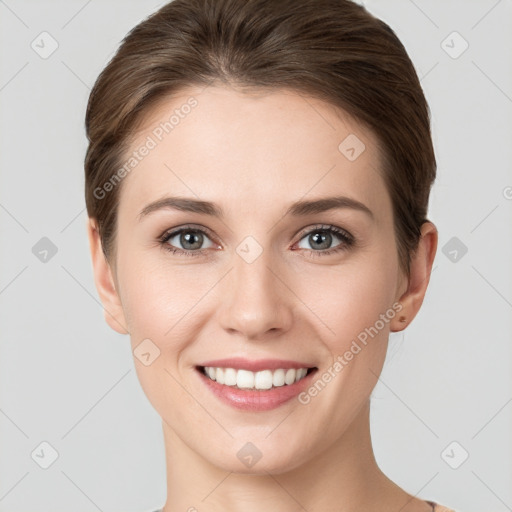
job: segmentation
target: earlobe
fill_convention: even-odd
[[[111,268],[103,252],[101,240],[96,220],[89,217],[87,221],[87,230],[91,255],[95,284],[104,309],[104,316],[107,323],[112,329],[121,334],[129,334],[126,324],[125,318],[120,298],[116,287]]]
[[[437,249],[438,237],[437,229],[433,223],[426,221],[421,228],[421,236],[416,250],[412,256],[410,266],[410,274],[406,291],[397,299],[402,306],[402,308],[397,314],[391,322],[391,332],[397,332],[402,330],[410,324],[418,312],[423,302],[424,298],[429,282],[433,263]]]

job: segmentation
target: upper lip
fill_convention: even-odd
[[[238,357],[214,360],[201,363],[201,367],[216,367],[240,369],[248,370],[254,372],[260,371],[268,369],[272,370],[279,369],[288,369],[292,368],[296,369],[303,368],[313,368],[314,366],[309,364],[291,360],[273,359],[268,359],[250,360]]]

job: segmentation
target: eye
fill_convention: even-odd
[[[221,248],[218,244],[212,242],[210,233],[205,229],[191,226],[183,226],[183,227],[165,232],[159,238],[160,245],[165,249],[173,253],[188,256],[199,256],[204,253],[207,253],[206,249],[213,248]],[[318,256],[325,256],[338,251],[347,250],[355,243],[355,239],[351,234],[344,230],[335,226],[327,225],[318,225],[304,234],[297,244],[299,248],[307,250],[311,255]],[[333,248],[331,244],[338,242]],[[304,242],[310,247],[304,247]]]
[[[160,238],[161,246],[174,253],[178,253],[191,256],[194,256],[200,253],[205,249],[218,246],[213,243],[205,230],[193,227],[183,227],[176,230],[165,232]]]
[[[351,247],[354,243],[354,237],[345,231],[334,226],[328,226],[322,225],[316,227],[308,232],[301,239],[298,243],[299,248],[308,250],[318,256],[330,254],[339,251],[345,250]],[[331,245],[337,241],[339,242],[333,247]],[[303,245],[305,241],[306,246]]]

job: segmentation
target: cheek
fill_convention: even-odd
[[[324,342],[329,344],[330,352],[341,353],[350,341],[372,326],[387,312],[393,313],[392,306],[395,300],[395,291],[398,272],[398,263],[392,251],[391,249],[371,251],[342,265],[335,267],[325,267],[314,272],[305,272],[299,275],[294,283],[293,290],[313,312],[325,327],[322,329]],[[383,329],[380,321],[378,325],[383,337],[388,331],[388,322]]]
[[[217,306],[212,291],[225,271],[208,265],[176,263],[176,258],[172,262],[159,250],[154,248],[145,252],[135,248],[130,256],[119,262],[119,278],[121,285],[121,295],[125,317],[130,333],[133,349],[143,340],[150,339],[164,356],[155,361],[155,366],[164,365],[174,365],[188,345],[200,336],[201,328],[206,320],[215,312]]]
[[[182,354],[199,333],[198,323],[194,321],[199,299],[209,287],[201,285],[191,268],[161,265],[146,257],[132,256],[119,264],[119,276],[121,284],[123,309],[130,333],[131,344],[137,376],[147,398],[157,411],[169,413],[169,400],[193,407],[194,404],[175,379],[182,380],[179,376],[180,369],[178,364]],[[142,353],[150,353],[151,362],[146,366]]]
[[[160,265],[152,265],[148,262],[132,260],[129,271],[125,272],[122,290],[123,309],[125,313],[132,337],[147,337],[159,340],[171,337],[181,322],[186,322],[187,311],[193,307],[195,297],[197,303],[199,290],[198,286],[190,271],[186,272],[182,269],[167,267]]]

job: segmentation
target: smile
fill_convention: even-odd
[[[253,371],[228,367],[204,366],[195,366],[196,372],[208,391],[221,402],[235,409],[253,412],[260,412],[272,410],[290,402],[309,386],[318,368],[314,367],[264,369]]]
[[[200,370],[210,379],[220,384],[235,387],[239,389],[268,390],[274,388],[291,385],[301,380],[314,370],[314,368],[293,368],[283,369],[281,368],[273,370],[267,369],[255,372],[243,369],[215,367],[199,367]]]

